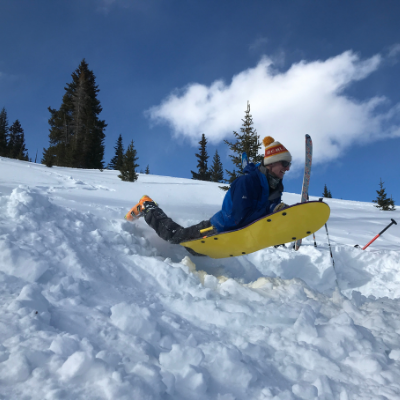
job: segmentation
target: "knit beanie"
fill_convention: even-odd
[[[280,161],[285,161],[292,162],[292,157],[289,151],[280,143],[274,140],[271,136],[268,136],[263,139],[263,143],[265,147],[264,165],[268,165]]]

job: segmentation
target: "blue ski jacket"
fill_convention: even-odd
[[[211,224],[215,227],[218,232],[222,232],[237,229],[247,225],[260,218],[273,212],[274,207],[281,202],[281,198],[283,187],[281,182],[277,189],[270,193],[270,189],[266,175],[262,173],[256,165],[249,163],[244,170],[244,174],[235,180],[226,194],[223,201],[222,209],[213,216],[210,220]]]

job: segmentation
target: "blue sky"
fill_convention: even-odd
[[[24,128],[30,157],[34,158],[36,151],[48,146],[48,107],[59,108],[66,83],[71,82],[71,75],[84,57],[96,76],[103,113],[99,116],[107,122],[105,163],[112,158],[117,137],[122,134],[125,146],[133,139],[138,152],[140,168],[145,169],[148,164],[153,174],[191,178],[190,170],[196,170],[198,143],[203,132],[209,140],[208,151],[211,160],[217,148],[225,168],[232,169],[224,139],[232,140],[232,131],[240,129],[246,105],[250,101],[254,124],[261,138],[270,135],[284,144],[294,155],[294,166],[284,179],[285,191],[299,193],[301,189],[305,133],[311,134],[314,142],[314,162],[309,193],[319,197],[326,183],[334,197],[352,200],[369,201],[375,198],[380,177],[384,180],[387,192],[400,205],[399,173],[400,169],[400,3],[395,0],[304,1],[274,0],[263,1],[125,0],[1,0],[0,7],[0,107],[6,107],[10,124],[18,118]]]

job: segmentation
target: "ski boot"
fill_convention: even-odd
[[[145,195],[144,195],[134,207],[125,215],[125,219],[129,220],[127,221],[132,221],[141,217],[145,215],[148,211],[157,207],[158,207],[157,203],[154,202],[149,196]]]

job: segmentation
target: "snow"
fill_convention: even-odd
[[[0,157],[0,399],[166,399],[257,400],[332,399],[400,399],[400,227],[392,226],[364,252],[354,244],[364,245],[394,219],[400,222],[399,211],[381,212],[370,203],[326,199],[332,210],[328,224],[336,272],[333,268],[324,227],[316,233],[317,247],[313,247],[313,237],[306,238],[298,253],[283,247],[265,249],[247,256],[218,260],[189,255],[182,246],[165,243],[141,220],[131,224],[122,217],[144,193],[154,198],[169,215],[185,227],[208,218],[220,208],[224,194],[217,184],[163,176],[143,175],[134,183],[121,182],[116,171],[83,170],[52,167]],[[289,204],[299,202],[299,194],[284,193],[283,200]]]

